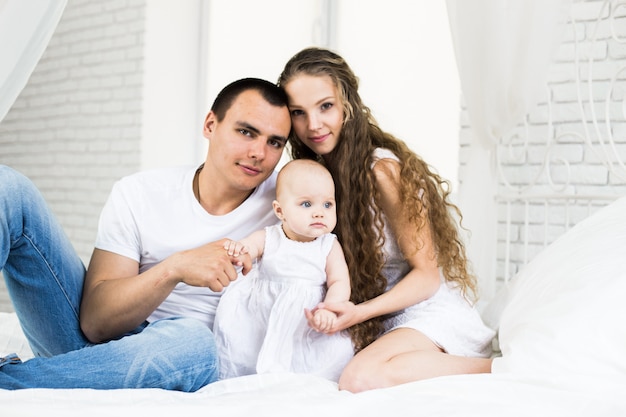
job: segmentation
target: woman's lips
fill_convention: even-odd
[[[314,143],[318,143],[322,142],[327,139],[330,134],[325,134],[325,135],[309,137],[309,140]]]

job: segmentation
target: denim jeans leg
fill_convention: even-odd
[[[84,266],[67,237],[55,219],[40,193],[30,180],[9,167],[0,166],[0,264],[12,302],[23,330],[36,356],[51,356],[81,348],[89,344],[80,329],[78,315],[85,272]]]
[[[9,389],[32,388],[84,388],[107,389],[130,388],[158,388],[192,392],[218,379],[219,371],[219,364],[212,332],[200,321],[189,318],[174,318],[160,320],[150,324],[141,332],[116,340],[49,358],[34,358],[22,363],[15,364],[9,363],[0,368],[0,388]]]

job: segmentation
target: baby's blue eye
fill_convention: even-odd
[[[311,207],[311,203],[308,201],[304,201],[306,202],[302,202],[301,205],[302,206],[306,208],[307,208]]]
[[[332,207],[332,203],[331,202],[328,202],[324,203],[324,208],[328,208],[327,209]]]

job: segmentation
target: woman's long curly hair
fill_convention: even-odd
[[[383,249],[384,241],[384,220],[373,170],[375,148],[385,148],[391,151],[399,158],[400,172],[399,194],[403,210],[402,215],[406,216],[415,227],[413,238],[416,243],[416,252],[422,245],[418,238],[421,228],[428,227],[436,252],[437,262],[447,280],[458,284],[464,294],[474,297],[476,293],[475,277],[470,274],[464,245],[461,239],[453,213],[458,217],[459,225],[462,218],[459,208],[449,201],[450,184],[431,170],[427,164],[402,141],[380,129],[369,108],[363,104],[358,92],[358,79],[343,58],[331,51],[321,48],[308,48],[299,52],[288,61],[277,83],[283,87],[298,75],[328,76],[337,88],[343,107],[344,120],[338,144],[333,151],[321,158],[302,143],[292,130],[290,137],[291,155],[294,159],[304,158],[317,160],[325,164],[336,182],[337,217],[338,221],[335,231],[343,247],[350,273],[352,290],[351,300],[356,304],[375,298],[386,290],[387,280],[381,273],[385,260]],[[384,330],[384,317],[377,317],[353,326],[349,330],[357,352],[373,342]]]

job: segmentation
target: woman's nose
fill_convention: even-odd
[[[320,118],[314,115],[310,115],[308,121],[308,128],[313,131],[317,130],[321,127],[321,123]]]

